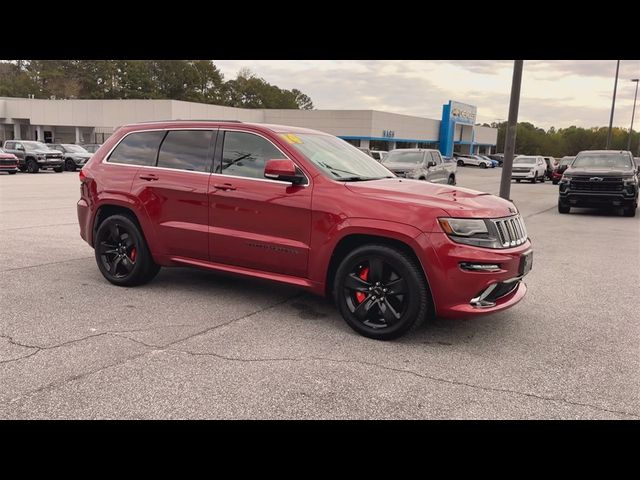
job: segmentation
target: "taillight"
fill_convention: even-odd
[[[87,177],[84,171],[81,169],[79,173],[79,178],[82,183],[84,183],[87,178]]]

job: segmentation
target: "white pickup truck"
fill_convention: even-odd
[[[395,149],[390,151],[386,158],[381,163],[397,176],[402,177],[428,181],[434,183],[439,183],[452,185],[456,185],[456,165],[452,162],[445,161],[442,157],[439,150],[431,149]]]

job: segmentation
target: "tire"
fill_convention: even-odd
[[[459,166],[463,166],[465,165],[464,162],[465,161],[459,160],[457,162],[458,167]]]
[[[138,225],[130,217],[118,214],[106,218],[100,225],[97,230],[94,244],[95,256],[98,267],[103,276],[110,282],[119,286],[137,286],[148,282],[156,276],[160,268],[153,260],[142,232]]]
[[[480,167],[484,169],[488,168],[487,167],[486,163],[480,163]]]
[[[54,167],[53,170],[54,172],[59,173],[60,173],[64,171],[64,165],[59,167]]]
[[[540,179],[540,183],[545,183],[546,177],[544,175],[543,173],[543,175]]]
[[[18,166],[18,168],[21,172],[25,172],[27,169],[26,165],[21,165],[23,166]]]
[[[76,164],[72,159],[68,159],[65,161],[64,168],[67,171],[76,171]]]
[[[537,172],[534,176],[534,177],[531,181],[532,184],[535,184],[537,181],[538,179]]]
[[[424,177],[420,177],[419,180],[424,181],[426,181],[426,178]]]
[[[456,185],[455,177],[454,175],[450,175],[448,178],[447,184],[450,185]]]
[[[39,169],[39,167],[36,161],[32,159],[30,159],[26,161],[26,167],[28,172],[31,173],[38,173]]]
[[[370,244],[356,248],[343,259],[336,272],[334,283],[334,299],[346,323],[354,330],[365,337],[381,340],[390,340],[401,336],[423,323],[430,311],[431,299],[427,283],[420,265],[412,258],[400,250],[386,245]],[[403,293],[393,295],[391,288],[401,288]],[[380,285],[376,284],[379,278]]]
[[[558,200],[558,212],[561,214],[566,214],[570,213],[570,211],[571,207],[567,204],[566,203],[561,201],[562,200]]]
[[[8,172],[10,175],[13,175],[17,173],[17,171],[12,171]]]
[[[516,182],[519,183],[521,182],[521,179],[516,179]]]
[[[622,212],[624,217],[635,217],[637,209],[637,203],[636,205],[632,205],[627,207],[624,207]]]
[[[559,180],[552,180],[552,184],[555,185],[557,185],[559,182]]]

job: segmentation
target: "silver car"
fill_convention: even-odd
[[[381,163],[396,175],[401,177],[452,185],[456,185],[456,165],[451,162],[444,162],[439,150],[431,149],[395,149],[390,151],[386,158]]]

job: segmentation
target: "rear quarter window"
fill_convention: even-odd
[[[159,146],[167,131],[163,131],[135,132],[130,134],[125,137],[112,152],[107,161],[112,163],[147,166],[155,166],[157,157]]]

